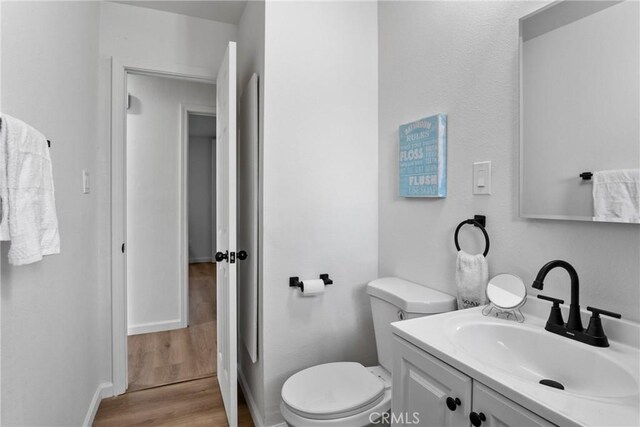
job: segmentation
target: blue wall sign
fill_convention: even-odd
[[[400,197],[446,197],[446,114],[439,114],[402,125],[399,129],[399,171]]]

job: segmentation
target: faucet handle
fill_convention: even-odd
[[[538,293],[537,298],[548,301],[552,302],[554,307],[559,305],[560,304],[564,304],[564,300],[559,299],[547,296],[540,294],[539,295]]]
[[[587,310],[593,313],[591,318],[598,318],[600,314],[619,319],[621,318],[621,314],[597,308],[592,307],[589,306],[588,308],[587,306]]]
[[[547,325],[551,324],[558,325],[564,325],[564,321],[562,315],[559,305],[564,303],[564,300],[559,299],[539,294],[538,293],[537,298],[544,300],[549,301],[553,303],[549,317],[547,321]]]
[[[608,340],[605,334],[600,317],[600,314],[605,315],[616,318],[621,318],[620,314],[596,308],[592,307],[587,307],[588,311],[592,312],[588,327],[586,331],[586,334],[597,339],[601,343],[600,347],[609,347]]]

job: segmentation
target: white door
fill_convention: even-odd
[[[217,208],[217,251],[216,255],[217,267],[217,376],[229,425],[233,427],[237,425],[237,301],[236,236],[236,85],[236,42],[230,42],[219,71],[216,84],[217,98],[217,137],[216,152],[217,188],[216,194]]]
[[[472,405],[472,379],[401,339],[395,338],[394,347],[395,353],[393,371],[393,393],[391,419],[392,426],[413,425],[423,427],[469,427],[469,415]]]

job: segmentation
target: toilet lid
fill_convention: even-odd
[[[364,409],[374,402],[380,399],[385,390],[383,382],[358,362],[336,362],[311,367],[294,374],[284,384],[282,390],[282,399],[287,406],[297,412],[310,415],[316,418],[324,418],[351,412],[360,408]]]

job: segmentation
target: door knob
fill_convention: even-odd
[[[228,259],[228,251],[225,251],[225,253],[219,252],[218,251],[215,255],[215,258],[216,262],[221,262]]]
[[[239,260],[243,260],[247,259],[248,255],[248,253],[246,251],[242,250],[237,253],[237,256]]]
[[[480,412],[481,413],[471,412],[469,416],[469,419],[471,423],[474,427],[479,427],[483,423],[481,422],[486,421],[486,417],[484,413]]]

